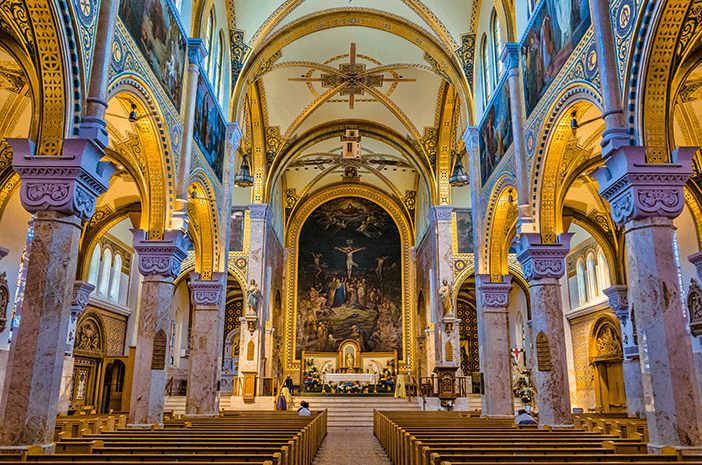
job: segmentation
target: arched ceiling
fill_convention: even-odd
[[[341,180],[348,163],[341,157],[342,145],[339,135],[310,142],[290,156],[290,148],[300,139],[333,122],[351,129],[361,128],[365,122],[380,125],[390,133],[394,143],[362,135],[361,148],[363,155],[355,164],[361,182],[374,185],[396,199],[406,196],[408,191],[417,191],[421,182],[429,192],[436,193],[437,170],[436,147],[441,140],[444,145],[450,144],[449,154],[460,151],[462,130],[472,111],[464,100],[457,105],[452,85],[462,86],[459,93],[465,91],[465,86],[456,82],[449,84],[446,72],[441,71],[441,66],[460,67],[426,50],[441,50],[447,58],[459,47],[462,35],[473,31],[473,0],[430,1],[423,4],[416,0],[387,0],[381,3],[368,0],[293,0],[281,4],[268,0],[233,0],[237,29],[244,31],[244,40],[252,50],[248,63],[257,74],[248,90],[256,89],[260,96],[260,117],[248,106],[244,107],[246,123],[242,145],[256,166],[257,144],[269,152],[271,134],[275,135],[276,154],[268,153],[267,182],[263,199],[270,197],[276,188],[294,189],[297,195],[305,195]],[[356,10],[382,16],[388,14],[414,28],[415,36],[377,26],[369,27],[360,26],[310,28],[309,16],[336,11],[347,21]],[[271,56],[271,51],[255,55],[274,43],[280,52],[263,68],[251,64],[254,56]],[[450,136],[437,137],[440,127],[446,127],[446,121],[450,122]],[[266,130],[265,136],[255,136],[256,118]],[[399,150],[398,144],[406,144],[411,150]],[[304,33],[293,33],[298,25]],[[445,61],[437,65],[436,59]]]
[[[32,99],[30,87],[23,70],[14,58],[0,47],[0,134],[8,138],[25,138],[29,136],[32,119]]]

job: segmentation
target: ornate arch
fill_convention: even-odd
[[[148,204],[144,210],[148,216],[148,239],[162,239],[164,230],[170,226],[171,216],[174,200],[174,182],[173,175],[176,170],[175,162],[170,149],[171,143],[168,132],[165,127],[163,114],[155,98],[142,78],[134,74],[122,74],[108,85],[108,101],[123,94],[128,95],[128,100],[137,105],[139,111],[150,116],[141,119],[135,123],[140,138],[134,145],[124,147],[132,152],[138,165],[146,180]],[[137,143],[141,142],[142,147]]]
[[[578,149],[576,141],[569,141],[572,130],[567,112],[576,112],[576,118],[593,105],[601,111],[601,102],[599,94],[587,83],[578,83],[565,89],[556,100],[548,113],[551,115],[546,121],[540,131],[539,146],[533,161],[533,172],[531,180],[532,192],[532,207],[534,214],[534,221],[538,226],[544,243],[555,243],[562,226],[558,220],[561,212],[557,211],[563,181],[570,171],[562,172],[562,166],[565,153],[569,150],[573,151]]]
[[[238,118],[243,108],[243,102],[246,91],[256,80],[271,69],[273,64],[281,55],[281,50],[289,44],[310,34],[333,28],[358,26],[381,30],[399,36],[421,48],[432,61],[432,66],[437,74],[457,87],[461,99],[466,105],[468,124],[472,124],[475,118],[473,96],[464,73],[453,58],[454,52],[438,41],[427,31],[401,17],[383,11],[364,8],[336,8],[315,13],[291,22],[265,38],[255,47],[237,82],[233,95],[230,114]]]
[[[289,251],[287,266],[287,292],[285,303],[286,321],[284,339],[286,370],[300,369],[300,361],[295,359],[295,351],[297,312],[298,247],[301,231],[308,217],[321,205],[327,201],[342,197],[358,197],[375,203],[384,209],[393,219],[398,229],[401,238],[402,272],[402,325],[403,331],[401,360],[413,359],[415,342],[411,336],[414,325],[413,304],[414,287],[411,276],[411,251],[413,234],[411,224],[397,204],[388,196],[374,187],[361,184],[336,184],[323,189],[304,203],[295,213],[286,229],[285,244]],[[411,360],[410,365],[415,365]]]
[[[188,215],[191,219],[189,233],[194,232],[193,236],[196,255],[195,262],[195,270],[201,274],[201,279],[211,279],[212,275],[217,269],[219,263],[218,259],[222,250],[220,242],[218,213],[217,206],[210,183],[204,171],[196,170],[191,176],[191,184],[189,188]]]
[[[510,174],[503,174],[497,181],[491,195],[486,214],[483,243],[482,266],[491,276],[491,280],[495,282],[502,282],[502,275],[508,274],[508,252],[511,241],[510,234],[513,238],[512,227],[516,221],[518,214],[516,203],[508,201],[511,195],[513,199],[517,198],[516,182]]]

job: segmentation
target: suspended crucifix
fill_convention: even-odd
[[[349,96],[349,108],[354,110],[355,100],[355,96],[364,94],[364,86],[372,88],[380,87],[386,82],[413,82],[417,79],[390,78],[386,78],[381,74],[372,74],[366,71],[366,65],[356,63],[356,44],[352,43],[350,49],[350,62],[339,64],[339,74],[321,74],[320,78],[303,77],[301,78],[289,78],[288,81],[311,82],[322,82],[322,87],[329,88],[333,88],[345,84],[339,91],[341,96]]]

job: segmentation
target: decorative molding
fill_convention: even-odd
[[[72,355],[75,343],[78,318],[80,317],[84,308],[89,304],[90,295],[95,288],[95,286],[87,282],[78,280],[74,282],[73,296],[71,304],[71,312],[66,342],[67,346],[65,350],[65,355]]]
[[[431,205],[428,215],[429,223],[430,226],[439,221],[452,221],[452,215],[454,207],[449,205]]]
[[[514,244],[517,251],[517,258],[522,265],[523,274],[525,279],[530,282],[535,280],[551,278],[554,279],[559,279],[565,274],[565,258],[568,254],[570,250],[570,243],[573,233],[561,233],[558,238],[560,243],[555,244],[541,243],[541,235],[538,233],[522,233]]]
[[[702,252],[698,252],[689,256],[688,255],[688,260],[696,267],[698,278],[702,280]]]
[[[134,236],[134,248],[138,255],[139,272],[144,276],[162,276],[168,278],[175,278],[180,274],[181,264],[188,254],[189,238],[180,230],[168,230],[164,231],[164,240],[148,240],[146,231],[139,229],[133,229],[132,232]]]
[[[6,139],[13,150],[13,167],[21,179],[20,189],[21,201],[24,208],[31,213],[49,210],[77,216],[84,221],[89,220],[95,212],[97,198],[109,188],[109,179],[116,170],[116,166],[111,162],[99,161],[105,155],[101,148],[90,139],[65,139],[63,143],[64,153],[62,157],[35,156],[35,144],[27,139]]]
[[[655,217],[676,218],[682,211],[685,205],[684,187],[693,172],[691,161],[698,148],[688,147],[680,147],[671,154],[672,163],[646,163],[646,148],[639,146],[623,146],[605,161],[605,167],[599,167],[592,173],[600,185],[599,194],[610,203],[613,220],[617,225],[622,226],[631,221]]]
[[[259,220],[263,220],[272,226],[273,216],[272,210],[269,204],[261,203],[251,203],[253,204],[248,204],[249,214],[251,221]]]
[[[188,38],[188,60],[191,65],[197,65],[200,69],[204,69],[205,65],[205,58],[208,53],[203,40],[199,38]]]
[[[481,293],[483,305],[492,309],[499,308],[506,310],[509,305],[509,293],[513,287],[511,275],[503,275],[503,282],[490,282],[491,278],[489,274],[477,275],[480,279],[480,284],[477,290]]]
[[[628,290],[628,286],[624,285],[615,285],[603,290],[603,293],[608,297],[610,308],[614,311],[616,316],[624,323],[628,317],[629,311]]]
[[[501,53],[500,59],[504,65],[505,71],[508,71],[514,69],[518,69],[519,65],[519,45],[516,43],[505,43],[503,49]]]
[[[210,307],[216,309],[220,306],[226,288],[223,279],[225,275],[219,272],[213,273],[212,280],[204,280],[200,279],[200,273],[190,273],[191,281],[187,284],[191,291],[191,303],[195,309],[200,309],[203,307]]]

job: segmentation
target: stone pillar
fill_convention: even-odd
[[[259,377],[264,375],[263,370],[263,348],[265,344],[265,322],[262,314],[270,299],[270,289],[265,288],[267,282],[266,259],[268,235],[273,233],[271,229],[272,217],[272,212],[268,204],[249,204],[250,220],[250,238],[248,272],[248,288],[246,289],[245,318],[242,318],[240,345],[239,372],[256,373]],[[255,309],[250,305],[249,295],[255,291],[258,295]],[[257,382],[256,393],[260,395],[262,387],[262,382]]]
[[[22,180],[20,194],[23,207],[34,214],[34,235],[27,265],[26,285],[20,326],[11,344],[7,372],[0,409],[2,434],[1,444],[6,446],[35,444],[44,445],[52,443],[59,398],[79,247],[82,223],[94,214],[97,197],[106,191],[111,176],[116,169],[112,163],[99,161],[104,154],[100,145],[89,139],[68,139],[63,141],[63,157],[37,157],[32,141],[24,139],[7,139],[14,152],[13,167]]]
[[[519,217],[518,222],[518,232],[533,232],[533,227],[528,227],[529,231],[523,230],[522,225],[527,224],[531,225],[532,221],[531,203],[529,192],[529,181],[530,169],[527,159],[527,150],[524,136],[525,128],[525,120],[524,101],[522,85],[519,75],[519,46],[515,43],[505,43],[500,59],[505,67],[510,94],[511,110],[511,117],[513,129],[516,166],[516,176]]]
[[[628,298],[628,287],[624,285],[615,285],[603,290],[604,294],[609,298],[609,306],[615,313],[621,324],[624,359],[622,363],[627,403],[627,410],[629,415],[636,415],[641,418],[645,418],[645,414],[641,366],[639,358],[639,351],[634,328],[634,322],[630,317]]]
[[[570,249],[571,232],[559,234],[559,243],[554,244],[542,243],[540,233],[522,233],[515,244],[517,251],[517,259],[521,262],[524,275],[530,286],[533,342],[536,352],[536,370],[531,371],[537,390],[537,403],[539,410],[539,421],[541,425],[550,425],[556,428],[572,427],[573,423],[571,410],[565,335],[560,280],[565,272],[565,258]]]
[[[602,117],[605,123],[605,130],[603,131],[601,144],[602,148],[602,156],[605,157],[620,147],[629,145],[629,135],[628,130],[625,126],[621,102],[621,93],[614,38],[611,20],[610,1],[591,1],[590,7],[596,47],[598,68],[600,72],[600,79],[604,111]]]
[[[674,231],[673,219],[679,215],[684,207],[684,186],[692,173],[691,160],[697,148],[679,148],[672,153],[672,163],[650,164],[645,162],[646,148],[638,146],[628,146],[620,148],[605,161],[605,166],[594,171],[593,175],[599,183],[601,196],[609,202],[615,223],[625,227],[625,234],[630,287],[629,297],[635,313],[642,370],[650,372],[651,383],[643,382],[649,433],[649,450],[659,452],[665,445],[699,451],[702,439],[702,414],[691,341],[682,307],[673,243]]]
[[[67,337],[59,402],[58,412],[66,414],[68,412],[70,401],[71,385],[73,381],[73,374],[74,362],[73,351],[75,339],[75,333],[77,326],[77,321],[82,313],[84,308],[88,303],[90,294],[96,288],[92,284],[82,281],[74,281],[73,299],[71,303],[71,313],[70,317]]]
[[[453,206],[445,205],[435,205],[430,208],[428,216],[430,227],[434,236],[432,254],[435,258],[436,267],[434,275],[430,277],[436,283],[432,287],[437,290],[436,295],[430,296],[432,310],[435,316],[434,339],[435,367],[455,366],[460,368],[460,342],[458,328],[460,321],[456,319],[455,303],[457,298],[454,294],[451,221],[452,221]],[[451,357],[447,357],[447,349],[450,344]]]
[[[165,230],[163,240],[148,240],[146,231],[137,229],[132,230],[134,237],[134,248],[138,255],[139,272],[144,276],[142,285],[133,378],[129,415],[129,423],[135,425],[148,425],[162,422],[165,389],[167,382],[166,359],[172,316],[172,305],[174,290],[174,279],[180,272],[181,264],[187,253],[189,241],[181,230]]]
[[[180,159],[176,191],[176,203],[173,218],[173,228],[187,230],[187,207],[188,191],[190,184],[190,178],[192,159],[193,133],[195,122],[195,113],[198,82],[204,59],[208,52],[202,39],[191,37],[188,41],[188,58],[189,62],[188,69],[187,88],[185,94],[186,98],[183,104],[184,112],[184,118],[183,131],[180,154]]]
[[[482,413],[492,418],[513,418],[514,414],[510,354],[509,325],[508,318],[509,294],[513,286],[511,275],[505,275],[502,282],[491,282],[490,275],[476,275],[476,286],[479,293],[479,324],[483,327],[481,332],[485,337],[481,344],[483,348],[480,360],[481,371],[484,376],[485,391],[482,400]]]
[[[199,273],[191,273],[189,287],[191,291],[192,318],[190,339],[191,345],[189,360],[188,385],[186,403],[186,417],[203,416],[210,417],[218,414],[219,400],[219,385],[222,362],[223,330],[223,318],[226,289],[226,275],[222,273],[213,273],[213,280],[201,280]]]

